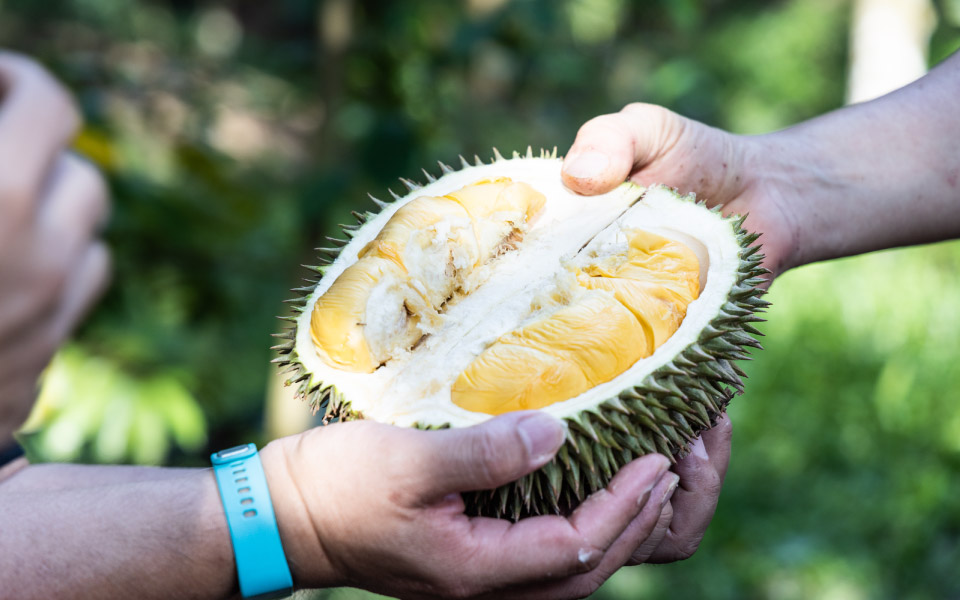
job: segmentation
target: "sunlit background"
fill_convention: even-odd
[[[285,391],[267,361],[288,288],[298,286],[315,247],[356,209],[373,206],[366,198],[443,161],[500,150],[568,146],[581,122],[635,100],[660,103],[689,116],[742,134],[770,131],[903,84],[960,47],[960,0],[664,0],[632,3],[625,0],[307,1],[0,0],[0,45],[37,56],[75,91],[88,120],[76,148],[101,166],[111,180],[115,211],[107,234],[115,254],[115,282],[104,301],[54,363],[23,439],[33,457],[49,460],[202,465],[209,451],[247,441],[261,441],[309,426],[309,412]],[[765,350],[749,366],[748,392],[732,404],[736,447],[719,509],[700,551],[685,563],[624,569],[596,594],[597,598],[843,599],[960,597],[960,245],[950,242],[807,267],[785,275],[772,289]],[[318,594],[341,600],[368,596],[351,589]]]

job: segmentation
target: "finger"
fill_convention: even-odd
[[[83,254],[78,266],[71,274],[67,282],[64,296],[52,326],[53,345],[59,346],[71,333],[89,311],[105,289],[109,280],[110,266],[110,256],[106,245],[99,241],[90,245]]]
[[[7,214],[24,216],[28,214],[44,183],[46,174],[60,153],[75,133],[80,123],[79,113],[69,95],[60,84],[41,67],[27,58],[11,53],[0,53],[0,86],[3,96],[0,106],[0,164],[7,166],[0,184],[0,199]]]
[[[31,380],[45,368],[53,355],[97,299],[108,281],[109,267],[109,254],[103,242],[93,243],[77,257],[70,268],[66,269],[69,273],[55,297],[56,301],[50,310],[39,311],[32,319],[30,327],[17,332],[9,341],[17,346],[18,352],[0,362],[0,380]]]
[[[62,153],[43,194],[45,198],[40,204],[37,225],[27,224],[22,232],[31,243],[21,249],[21,254],[9,257],[12,264],[19,265],[21,273],[18,286],[21,293],[4,299],[3,321],[0,326],[8,340],[22,335],[33,336],[38,327],[49,321],[60,302],[68,279],[77,269],[77,263],[89,245],[95,231],[104,223],[108,210],[106,187],[98,171],[87,161],[73,154]]]
[[[666,536],[674,514],[670,501],[679,482],[679,476],[672,472],[671,476],[665,476],[652,493],[652,498],[660,498],[658,519],[650,535],[640,540],[639,544],[635,548],[626,564],[636,565],[645,563]],[[651,501],[644,510],[645,512],[655,504]]]
[[[710,435],[706,433],[693,444],[689,455],[677,463],[675,470],[680,476],[680,485],[671,502],[674,510],[674,517],[664,539],[650,557],[650,562],[668,562],[689,558],[697,549],[715,512],[729,459],[732,428],[729,418],[723,415]],[[712,457],[705,443],[708,438],[713,452]]]
[[[616,539],[620,536],[625,528],[647,504],[652,490],[665,475],[669,466],[669,461],[661,455],[656,454],[645,456],[635,460],[621,469],[608,488],[592,495],[571,515],[571,522],[595,548],[605,550]],[[625,508],[634,508],[633,513],[629,515]],[[628,506],[631,499],[635,502],[633,507]],[[621,521],[614,518],[619,514]]]
[[[424,432],[408,432],[417,462],[417,472],[423,475],[415,486],[424,501],[428,503],[451,493],[476,490],[491,489],[515,480],[535,470],[550,460],[565,440],[565,429],[561,421],[545,413],[529,411],[505,414],[469,428]]]
[[[79,247],[87,245],[90,239],[105,223],[109,209],[107,187],[100,172],[88,161],[72,153],[63,153],[54,169],[39,210],[39,227],[49,238],[48,244],[59,248],[68,253],[76,253]]]
[[[502,520],[483,518],[471,518],[471,540],[475,547],[470,565],[464,577],[481,588],[491,572],[497,572],[497,585],[505,586],[566,577],[574,574],[592,571],[602,562],[607,551],[624,533],[648,502],[651,492],[667,472],[669,461],[661,455],[648,455],[632,462],[619,471],[606,489],[592,495],[567,519],[557,516],[532,517],[512,524]],[[655,515],[649,525],[651,530],[657,519]],[[632,548],[623,557],[624,561]]]
[[[650,494],[649,500],[639,514],[610,546],[599,565],[592,571],[569,582],[564,587],[570,588],[570,584],[574,584],[587,594],[594,592],[601,585],[615,572],[629,562],[643,542],[653,536],[657,526],[663,521],[664,511],[669,511],[669,502],[678,484],[678,477],[673,473],[667,472],[659,481]]]
[[[669,501],[677,484],[678,478],[674,473],[665,472],[647,495],[649,499],[635,517],[625,527],[608,547],[597,565],[589,571],[556,580],[527,585],[498,594],[497,598],[513,598],[529,600],[586,597],[598,589],[611,575],[628,562],[632,554],[644,541],[656,535],[656,528],[664,523],[663,510],[669,514],[670,508]],[[663,524],[661,529],[666,530],[667,525]]]
[[[681,117],[659,106],[644,104],[635,104],[624,108],[621,112],[600,116],[590,120],[581,127],[573,144],[564,161],[562,172],[563,181],[570,189],[580,194],[593,195],[608,192],[628,179],[635,170],[643,167],[671,148],[679,134]]]
[[[728,469],[731,454],[733,429],[732,421],[727,414],[723,413],[718,418],[716,424],[701,435],[706,453],[711,463],[719,475],[722,484]]]

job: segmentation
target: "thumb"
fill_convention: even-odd
[[[545,413],[533,411],[508,413],[476,426],[463,429],[450,429],[432,432],[423,432],[423,440],[427,447],[423,448],[421,470],[426,479],[422,489],[428,498],[436,498],[458,492],[489,489],[511,482],[535,470],[550,460],[565,440],[565,429],[561,421]]]
[[[635,169],[641,168],[668,150],[677,135],[678,116],[663,107],[646,104],[630,104],[620,112],[598,116],[585,123],[580,129],[563,163],[562,178],[565,185],[574,192],[586,195],[602,194],[610,191],[628,179]]]

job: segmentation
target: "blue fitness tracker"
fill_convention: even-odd
[[[292,578],[281,543],[275,515],[261,461],[255,444],[251,443],[219,451],[210,455],[230,532],[242,597],[261,599],[285,597],[292,592]]]

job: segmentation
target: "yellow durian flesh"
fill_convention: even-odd
[[[541,408],[572,397],[623,372],[642,356],[647,346],[645,334],[637,319],[609,293],[588,291],[576,304],[559,309],[550,316],[508,333],[483,352],[454,382],[451,392],[452,402],[465,409],[490,414],[499,414],[510,411]]]
[[[636,230],[626,230],[629,246],[627,254],[612,256],[578,270],[578,282],[589,289],[603,289],[609,291],[634,314],[646,331],[649,344],[648,355],[665,342],[679,326],[686,313],[686,308],[699,294],[699,262],[695,253],[682,243],[657,235]]]
[[[320,325],[311,327],[311,337],[318,354],[326,363],[344,370],[371,373],[382,360],[382,350],[374,339],[368,341],[366,331],[368,313],[381,315],[378,324],[379,329],[396,331],[395,336],[410,338],[416,335],[416,317],[406,311],[402,285],[406,275],[395,262],[381,257],[368,256],[358,261],[354,266],[343,273],[332,288],[319,299],[313,309],[312,322]],[[371,299],[380,307],[380,311],[367,311]],[[385,324],[383,319],[390,320],[390,315],[394,316],[392,325]]]
[[[512,249],[544,205],[545,197],[525,183],[499,178],[495,180],[481,180],[442,197],[423,196],[401,206],[375,238],[359,251],[357,261],[343,272],[317,301],[312,310],[310,329],[317,356],[325,363],[340,370],[369,374],[389,360],[409,350],[423,335],[436,329],[441,324],[440,309],[461,288],[477,285],[470,278],[482,265],[503,251]]]
[[[619,375],[639,360],[649,356],[675,332],[685,316],[687,307],[699,294],[699,263],[695,253],[679,242],[651,233],[633,229],[624,231],[628,241],[626,251],[598,258],[583,267],[576,267],[577,283],[584,290],[578,294],[575,290],[568,305],[502,336],[475,359],[457,378],[451,390],[451,401],[464,409],[494,415],[510,411],[541,408],[576,396]]]

